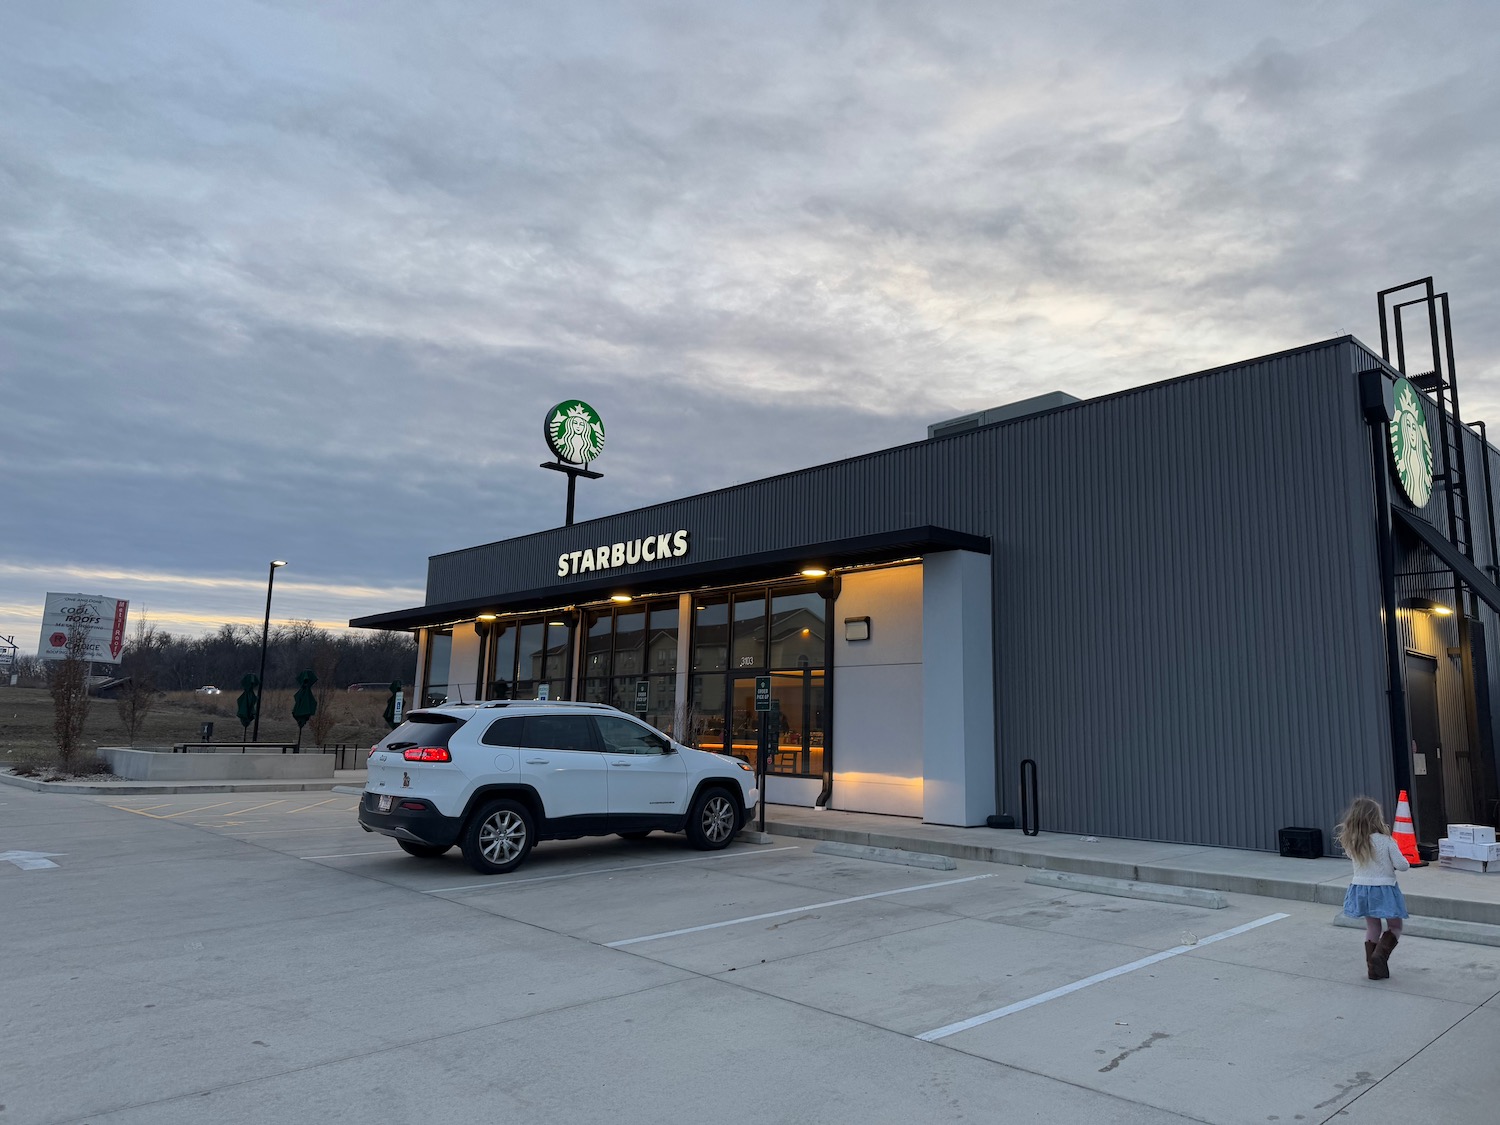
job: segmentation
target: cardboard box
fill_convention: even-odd
[[[1439,856],[1439,864],[1441,868],[1474,872],[1484,874],[1487,865],[1482,861],[1453,856]]]
[[[1457,842],[1476,844],[1496,844],[1496,834],[1494,828],[1486,825],[1462,824],[1449,824],[1448,829],[1448,838]]]
[[[1440,868],[1481,874],[1500,875],[1500,862],[1490,862],[1454,856],[1440,856],[1438,862]]]
[[[1500,844],[1484,844],[1468,843],[1449,838],[1439,840],[1439,858],[1451,857],[1490,863],[1500,863]]]

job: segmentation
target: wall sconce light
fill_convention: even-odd
[[[1402,608],[1428,613],[1438,616],[1448,616],[1454,614],[1452,608],[1436,600],[1424,597],[1410,597],[1401,599],[1398,604]]]
[[[618,593],[611,595],[610,600],[615,603],[620,604],[626,604],[632,602],[632,596],[625,593]]]
[[[806,566],[799,571],[802,577],[813,579],[826,577],[828,572],[825,568],[814,566]]]
[[[871,620],[869,616],[862,617],[844,618],[846,641],[869,641],[871,633]]]
[[[484,637],[488,635],[494,623],[497,619],[497,615],[493,614],[479,614],[474,624],[475,633],[480,637]]]

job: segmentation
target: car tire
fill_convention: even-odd
[[[620,838],[633,841],[643,840],[649,836],[653,830],[648,829],[646,830],[641,830],[623,831],[616,833]]]
[[[450,849],[452,845],[433,845],[404,840],[397,840],[398,845],[408,854],[420,858],[436,858],[442,856]]]
[[[523,804],[509,799],[497,799],[484,804],[469,819],[462,834],[461,845],[463,857],[470,867],[480,874],[501,874],[513,870],[523,862],[535,842],[536,832],[532,816]]]
[[[739,810],[729,792],[723,788],[711,787],[701,792],[693,803],[686,825],[686,833],[691,844],[699,850],[720,850],[730,843],[739,829]]]

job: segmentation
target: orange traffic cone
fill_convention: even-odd
[[[1421,858],[1418,850],[1406,790],[1401,790],[1399,796],[1398,803],[1392,835],[1403,855],[1413,867],[1424,866],[1426,861]]]

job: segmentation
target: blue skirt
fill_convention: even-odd
[[[1363,885],[1350,885],[1345,896],[1343,914],[1352,917],[1375,918],[1395,918],[1404,919],[1409,916],[1403,894],[1398,886],[1390,885],[1369,886]]]

